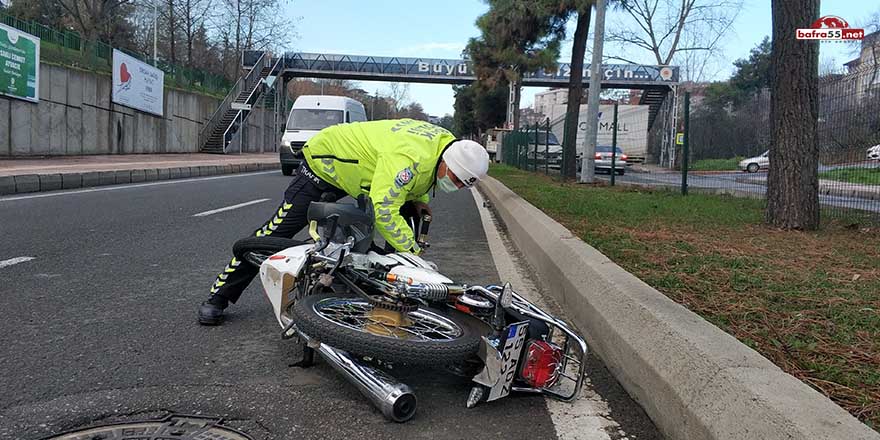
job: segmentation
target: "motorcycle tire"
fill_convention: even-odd
[[[235,242],[233,246],[233,254],[237,259],[248,262],[258,267],[257,263],[250,258],[246,254],[258,253],[265,257],[281,251],[288,248],[301,245],[306,243],[304,241],[279,237],[267,237],[246,237]]]
[[[490,329],[479,320],[461,313],[420,306],[418,310],[407,314],[414,325],[403,327],[412,331],[425,330],[430,339],[421,339],[408,333],[406,338],[373,334],[362,328],[357,328],[360,323],[329,317],[327,310],[341,305],[344,313],[365,313],[372,309],[372,304],[362,298],[337,294],[318,294],[307,296],[292,305],[291,313],[299,329],[310,337],[334,347],[354,354],[376,358],[388,362],[415,365],[443,365],[464,361],[476,355],[482,336],[488,334]],[[446,327],[448,331],[458,330],[455,335],[442,335],[435,328]],[[434,329],[420,327],[425,324],[434,325]],[[435,336],[448,337],[444,340],[433,339]]]

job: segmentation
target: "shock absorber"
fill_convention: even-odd
[[[450,290],[447,285],[436,283],[421,283],[417,284],[409,284],[405,285],[405,289],[407,296],[414,297],[434,302],[446,301],[448,297]]]

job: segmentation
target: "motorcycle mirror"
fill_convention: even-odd
[[[511,285],[508,281],[503,287],[503,289],[499,298],[499,302],[504,308],[508,308],[512,305],[513,295],[513,290]]]

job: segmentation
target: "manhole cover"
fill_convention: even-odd
[[[173,415],[160,420],[120,423],[79,429],[48,437],[43,440],[253,440],[252,438],[236,430],[221,425],[222,419],[192,416]]]

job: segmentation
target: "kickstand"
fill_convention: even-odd
[[[305,344],[302,344],[303,350],[303,355],[301,360],[297,362],[290,365],[292,367],[308,368],[314,365],[315,350],[309,347]]]

